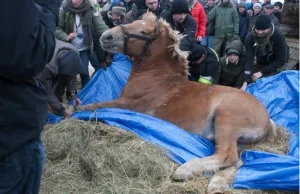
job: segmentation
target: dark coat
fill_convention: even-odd
[[[264,75],[266,75],[271,74],[276,72],[278,68],[282,67],[287,61],[288,55],[288,48],[286,42],[285,37],[281,31],[276,27],[275,28],[274,24],[271,30],[273,31],[269,44],[266,48],[266,53],[268,54],[264,56],[258,55],[260,54],[256,52],[254,37],[251,32],[246,36],[245,41],[246,52],[245,75],[245,81],[247,82],[251,82],[251,78],[252,74],[257,72],[253,72],[253,70],[254,60],[256,56],[256,63],[265,67],[259,71]]]
[[[45,91],[35,77],[38,73],[42,71],[46,64],[51,60],[55,45],[55,29],[59,7],[58,0],[52,0],[44,1],[40,0],[30,1],[19,1],[11,0],[2,2],[1,18],[6,18],[0,20],[0,26],[5,27],[5,30],[1,30],[0,43],[0,85],[1,89],[0,102],[0,161],[8,155],[26,143],[39,137],[42,130],[47,119],[47,100]],[[12,11],[18,14],[12,14]]]
[[[206,25],[206,35],[209,36],[213,36],[214,34],[214,32],[215,22],[213,21],[209,22],[207,22]],[[206,16],[206,18],[209,13],[214,7],[211,7],[211,8],[205,5],[204,8],[204,9]]]
[[[239,13],[239,35],[242,42],[244,42],[244,40],[248,32],[248,16],[246,10],[242,13],[243,14]]]
[[[189,51],[189,48],[191,48],[191,40],[195,39],[196,25],[196,23],[193,17],[189,14],[186,15],[186,19],[180,24],[175,23],[173,19],[171,11],[166,11],[162,13],[161,17],[167,21],[170,25],[173,30],[176,30],[180,32],[180,34],[185,35],[186,35],[181,41],[180,45],[180,49],[184,51]]]

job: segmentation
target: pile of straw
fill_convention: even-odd
[[[178,166],[165,156],[164,151],[157,147],[142,140],[130,132],[103,124],[94,122],[70,119],[67,119],[56,125],[47,125],[44,131],[43,136],[47,157],[43,174],[40,192],[42,194],[110,194],[204,194],[208,181],[203,175],[188,182],[172,182],[170,177]],[[233,190],[226,193],[253,194],[269,193],[268,191],[242,190]],[[270,193],[277,193],[275,190]]]

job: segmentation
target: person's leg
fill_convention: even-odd
[[[88,67],[89,65],[89,51],[87,50],[82,50],[84,51],[80,51],[80,57],[82,62],[83,72],[84,73],[80,74],[82,88],[87,84],[90,79]]]
[[[91,54],[90,53],[89,59],[92,66],[95,70],[95,72],[100,69],[100,63],[95,52]]]
[[[213,42],[214,46],[213,48],[220,58],[221,51],[221,48],[225,38],[223,37],[214,37],[214,41]]]
[[[40,137],[24,145],[18,150],[8,156],[0,161],[0,194],[38,194],[39,192],[41,178],[43,170],[43,166],[45,159],[45,152],[44,148],[43,143]]]
[[[207,36],[208,46],[208,47],[213,48],[214,48],[214,43],[213,45],[214,40],[214,36]]]
[[[208,36],[205,36],[201,41],[201,45],[204,46],[208,46]]]

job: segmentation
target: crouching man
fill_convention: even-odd
[[[212,83],[213,77],[217,72],[219,64],[219,59],[216,53],[213,49],[199,45],[194,43],[190,51],[189,60],[190,61],[189,66],[189,74],[190,72],[189,79],[190,81],[194,81],[203,83],[210,84]]]
[[[243,44],[242,42],[238,40],[233,40],[228,46],[225,51],[225,56],[223,56],[220,60],[218,72],[214,78],[213,83],[216,84],[233,87],[240,88],[242,87],[244,80],[244,76],[245,58],[243,54]]]
[[[62,96],[64,93],[65,87],[66,85],[69,96],[72,100],[74,105],[80,105],[80,101],[76,94],[76,85],[77,81],[75,76],[83,72],[81,61],[78,50],[71,44],[58,40],[56,40],[56,45],[54,53],[52,58],[50,62],[46,66],[41,73],[37,75],[38,80],[44,85],[46,91],[48,104],[52,109],[54,113],[62,116],[67,117],[71,116],[72,112],[64,107],[61,102],[62,100]]]
[[[245,75],[245,80],[242,88],[241,89],[245,90],[248,84],[256,81],[262,77],[273,75],[278,73],[280,68],[282,68],[288,60],[288,47],[286,43],[285,37],[281,31],[272,23],[270,17],[262,13],[255,21],[255,25],[252,31],[246,36],[245,41],[246,52]]]

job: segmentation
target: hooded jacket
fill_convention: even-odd
[[[229,0],[227,3],[223,3],[223,1],[221,0],[219,4],[212,9],[207,16],[207,22],[215,22],[215,37],[228,37],[239,34],[239,18],[237,10],[235,7],[234,8],[232,4]]]
[[[244,79],[244,73],[245,57],[243,51],[243,44],[240,40],[235,40],[230,43],[226,49],[226,55],[221,58],[220,59],[218,72],[217,73],[213,80],[213,83],[221,85],[234,87],[239,88],[243,85]],[[238,51],[240,53],[239,58],[239,60],[237,64],[231,64],[227,59],[227,53],[230,49],[234,49]]]

